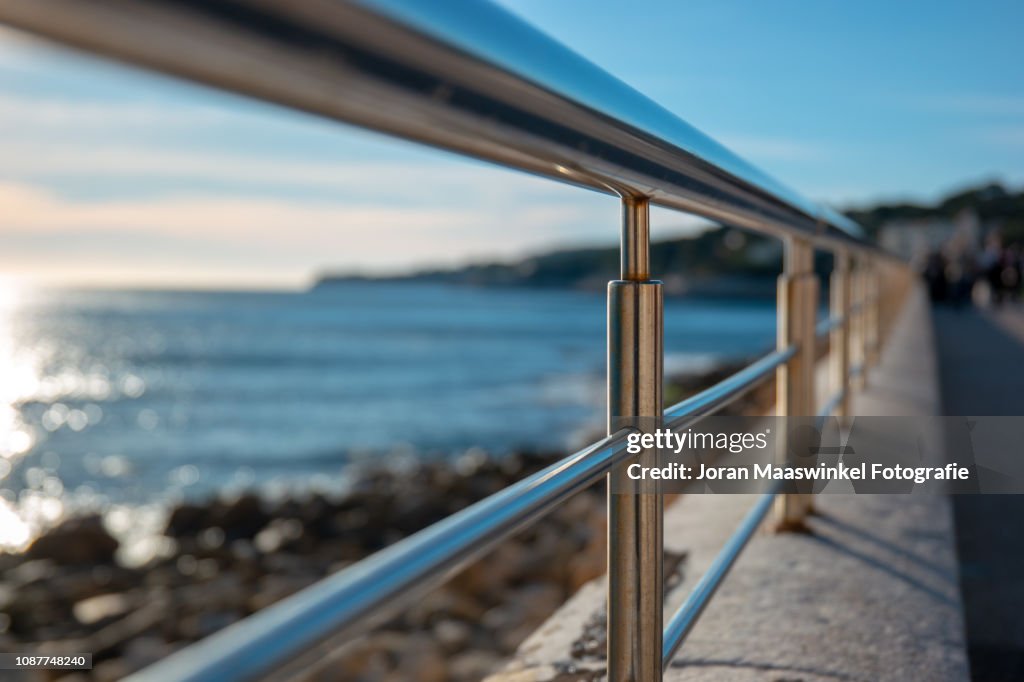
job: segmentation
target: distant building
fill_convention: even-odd
[[[917,265],[921,265],[931,251],[941,250],[948,255],[975,251],[980,247],[983,234],[982,224],[975,210],[968,208],[962,210],[950,219],[938,217],[893,220],[883,225],[879,232],[880,244],[886,249],[895,253]]]

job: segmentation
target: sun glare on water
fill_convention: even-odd
[[[29,357],[25,357],[19,348],[15,336],[14,319],[25,291],[16,281],[0,277],[0,490],[4,489],[4,481],[10,473],[16,459],[32,448],[35,439],[32,430],[22,422],[18,408],[20,402],[33,394],[38,386],[38,369]],[[30,538],[30,529],[11,506],[11,500],[0,498],[0,549],[18,550],[22,548]]]

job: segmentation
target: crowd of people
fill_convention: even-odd
[[[982,302],[994,305],[1020,300],[1022,295],[1022,270],[1024,266],[1024,254],[1018,244],[1004,246],[1000,238],[994,235],[987,240],[984,248],[975,252],[966,249],[950,254],[940,249],[933,250],[926,259],[923,272],[932,301],[960,306],[973,302]]]

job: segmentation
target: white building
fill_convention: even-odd
[[[895,253],[915,264],[922,264],[931,251],[941,250],[949,256],[966,251],[975,251],[980,247],[982,236],[982,223],[973,209],[963,209],[951,219],[943,218],[929,218],[891,221],[882,226],[879,233],[879,239],[882,247]]]

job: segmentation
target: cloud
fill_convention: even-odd
[[[518,256],[559,246],[616,242],[619,212],[614,198],[496,167],[430,153],[376,153],[374,147],[344,158],[349,142],[338,137],[300,134],[318,127],[315,119],[278,115],[256,108],[224,106],[201,97],[175,99],[172,92],[108,88],[116,96],[107,102],[90,90],[66,91],[49,87],[45,96],[13,92],[0,92],[0,269],[47,281],[162,281],[170,283],[240,277],[249,281],[300,284],[310,273],[325,267],[385,271]],[[0,65],[9,70],[36,69],[52,77],[64,58],[31,40],[0,33]],[[809,158],[810,148],[789,140],[743,137],[734,140],[741,151],[759,159]],[[662,216],[656,237],[694,230],[701,220],[676,213]],[[337,149],[338,161],[326,156]]]
[[[323,267],[368,270],[394,270],[429,264],[451,264],[485,258],[512,257],[567,241],[566,232],[614,239],[616,212],[609,202],[570,202],[517,206],[485,203],[451,207],[401,207],[345,202],[315,203],[270,197],[215,197],[175,196],[129,200],[86,201],[67,199],[38,186],[0,183],[0,210],[6,217],[0,228],[0,267],[29,276],[39,272],[47,279],[75,280],[75,272],[105,270],[111,279],[121,279],[121,271],[136,272],[140,263],[155,263],[185,278],[224,271],[233,272],[244,266],[288,272],[297,284],[306,274]]]
[[[146,128],[173,126],[188,127],[230,124],[241,117],[236,113],[213,106],[192,104],[181,106],[143,102],[111,102],[86,100],[74,101],[59,97],[42,97],[0,93],[0,123],[12,130],[17,130],[21,139],[52,130],[64,131],[71,127],[80,132],[84,129],[109,131],[113,134],[123,133],[125,127]]]
[[[0,64],[6,65],[21,59],[34,57],[37,53],[42,51],[40,41],[24,32],[0,26]]]
[[[42,184],[108,181],[123,181],[126,195],[143,179],[155,183],[162,193],[179,191],[182,184],[193,187],[205,184],[231,185],[243,193],[286,195],[294,190],[331,196],[372,198],[389,203],[416,201],[432,204],[451,204],[455,201],[517,200],[527,203],[565,201],[567,196],[582,190],[498,167],[446,157],[421,161],[362,160],[358,161],[320,161],[291,159],[267,154],[250,154],[190,148],[171,148],[158,145],[124,145],[75,141],[59,144],[43,141],[24,141],[0,131],[0,146],[6,152],[0,156],[0,178]]]

